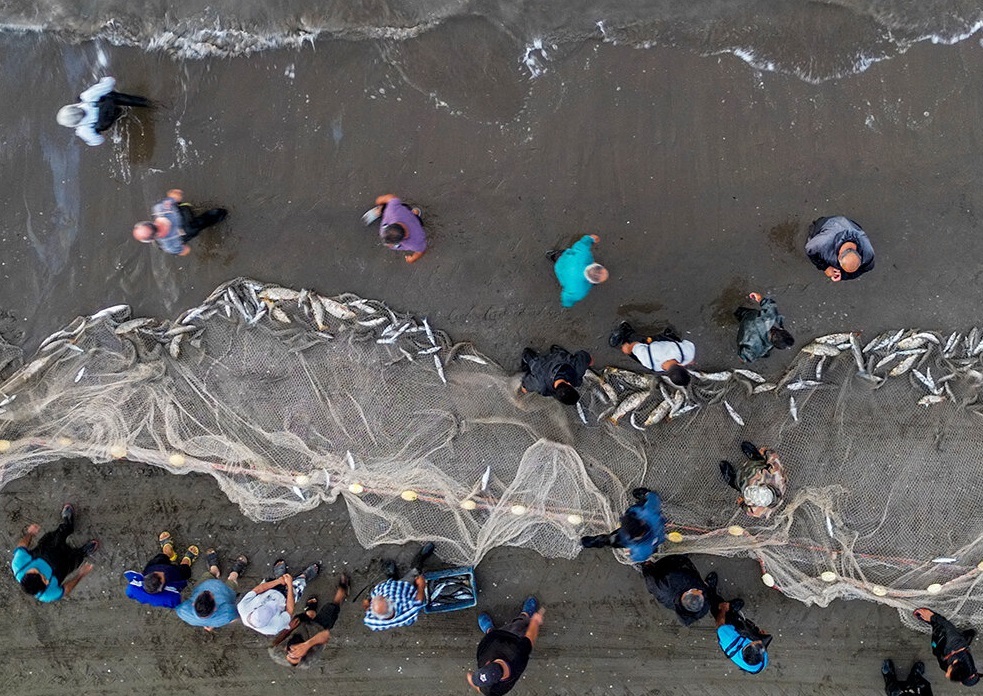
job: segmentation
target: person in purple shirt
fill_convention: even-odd
[[[70,594],[78,583],[93,570],[93,564],[82,562],[99,548],[99,543],[95,538],[79,548],[68,545],[67,539],[74,531],[74,506],[67,504],[62,509],[61,522],[57,529],[42,536],[34,550],[30,548],[34,538],[40,531],[40,526],[34,523],[27,527],[14,552],[11,565],[14,575],[24,592],[45,603],[57,601]]]
[[[134,571],[125,571],[124,576],[128,582],[126,589],[126,596],[140,603],[167,608],[175,608],[181,601],[181,591],[185,588],[190,577],[192,564],[199,556],[198,546],[190,545],[179,563],[171,534],[165,530],[157,537],[161,552],[149,559],[141,574]]]
[[[246,556],[240,554],[234,563],[226,580],[222,581],[216,553],[212,548],[205,553],[209,564],[209,575],[195,587],[190,597],[175,608],[175,614],[189,625],[202,627],[210,632],[214,629],[228,624],[239,618],[236,603],[239,577],[249,563]]]
[[[427,248],[427,239],[421,216],[421,210],[417,207],[411,207],[392,194],[387,194],[376,198],[376,206],[368,211],[362,218],[365,225],[370,225],[381,217],[380,230],[380,238],[387,247],[394,250],[412,252],[405,256],[406,263],[413,263],[420,259]]]

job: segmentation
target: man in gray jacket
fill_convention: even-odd
[[[859,224],[843,216],[821,217],[812,223],[805,249],[810,261],[833,282],[854,279],[874,268],[874,250],[866,234]]]

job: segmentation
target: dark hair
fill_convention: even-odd
[[[650,529],[646,523],[633,514],[626,514],[622,519],[622,528],[631,539],[638,539],[643,537],[649,533]]]
[[[20,585],[25,593],[34,596],[44,591],[47,587],[41,575],[37,573],[26,573],[20,581]]]
[[[144,575],[142,583],[144,591],[150,594],[157,594],[162,590],[165,584],[161,576],[154,572]]]
[[[951,663],[951,670],[949,674],[949,680],[960,682],[965,682],[971,680],[975,676],[978,680],[978,675],[975,675],[970,668],[967,662],[960,660],[956,660]],[[976,682],[974,680],[972,683],[966,685],[971,685]]]
[[[769,338],[773,346],[777,349],[786,349],[790,347],[794,344],[794,337],[785,329],[777,327],[773,327],[769,332]]]
[[[382,231],[382,239],[387,244],[396,244],[406,238],[406,230],[400,224],[391,224],[384,227]]]
[[[204,591],[195,599],[193,607],[198,617],[203,618],[210,616],[215,611],[216,605],[212,592]]]
[[[742,650],[742,657],[745,663],[751,666],[759,664],[763,661],[764,649],[760,644],[755,642],[748,645]]]
[[[574,405],[578,403],[580,396],[577,390],[568,383],[562,383],[555,388],[555,398],[565,405]]]
[[[689,373],[682,365],[674,364],[667,371],[667,376],[673,384],[683,387],[687,386],[690,382],[691,378]]]

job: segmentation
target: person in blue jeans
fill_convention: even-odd
[[[585,235],[567,250],[551,250],[546,255],[554,264],[554,272],[561,286],[561,305],[566,308],[572,307],[587,296],[592,286],[606,281],[609,276],[608,270],[594,260],[591,247],[600,240],[598,235]]]
[[[40,525],[31,524],[18,542],[11,563],[12,570],[23,591],[42,602],[54,602],[70,594],[81,580],[94,569],[91,563],[82,562],[99,548],[99,542],[93,538],[81,547],[74,547],[68,544],[67,539],[74,531],[75,512],[72,504],[65,504],[61,513],[61,522],[57,529],[42,536],[34,549],[30,548],[34,538],[40,531]]]
[[[190,597],[175,608],[177,616],[190,625],[201,627],[210,632],[217,628],[233,622],[238,618],[237,600],[238,579],[248,564],[247,556],[239,555],[233,564],[226,580],[222,582],[216,551],[210,548],[205,554],[209,564],[209,575],[195,587]]]
[[[610,547],[628,549],[632,562],[639,563],[648,560],[665,540],[665,521],[661,511],[661,500],[657,493],[646,488],[640,487],[631,491],[636,503],[629,507],[621,518],[621,526],[612,533],[582,537],[581,542],[585,548],[597,548]]]
[[[149,560],[141,573],[134,571],[125,571],[124,576],[128,582],[126,589],[126,596],[140,603],[166,608],[175,608],[181,601],[181,591],[185,588],[190,577],[192,564],[199,556],[198,546],[190,545],[179,563],[170,532],[164,531],[158,537],[160,552]]]

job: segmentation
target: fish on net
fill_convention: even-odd
[[[972,620],[983,612],[978,580],[983,570],[983,525],[975,522],[979,465],[983,339],[981,332],[891,331],[865,341],[853,333],[830,334],[808,343],[777,381],[747,369],[694,373],[691,385],[682,389],[661,376],[610,368],[588,373],[578,409],[518,392],[518,379],[468,343],[455,343],[428,321],[351,294],[329,297],[241,278],[225,283],[174,321],[132,317],[123,304],[79,318],[44,341],[36,354],[0,386],[0,486],[46,462],[68,457],[142,462],[177,472],[206,472],[250,519],[273,521],[343,498],[362,546],[434,539],[446,561],[475,566],[493,547],[521,546],[549,557],[572,558],[580,551],[580,536],[613,530],[634,486],[645,485],[661,493],[669,522],[666,552],[753,556],[761,563],[763,581],[802,601],[824,606],[837,597],[869,599],[905,609],[929,602],[946,615]],[[719,474],[717,462],[733,455],[742,439],[779,451],[789,480],[785,499],[767,520],[746,516]]]

